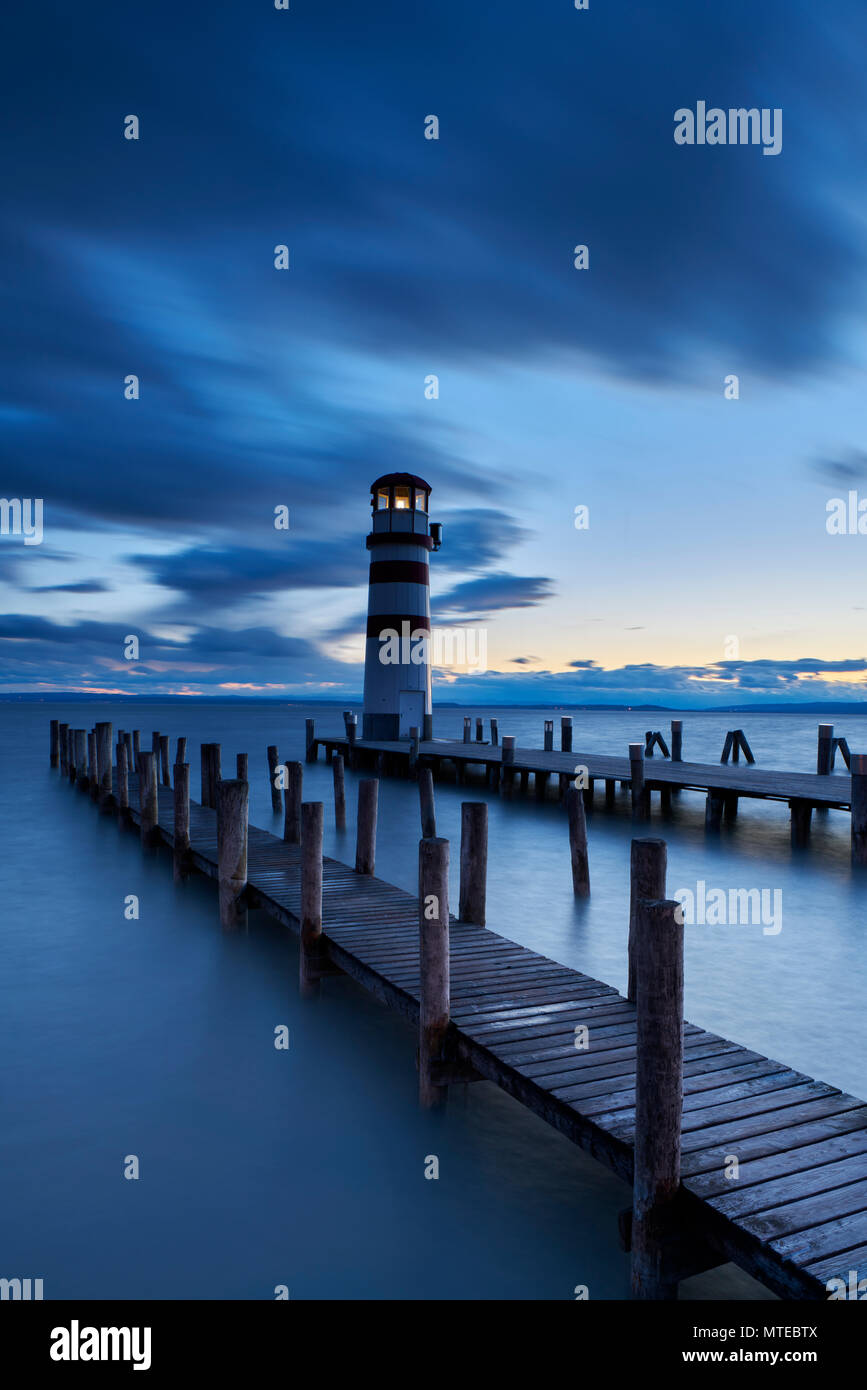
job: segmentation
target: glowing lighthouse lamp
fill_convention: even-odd
[[[413,726],[425,740],[432,737],[429,576],[428,553],[441,547],[441,524],[429,523],[430,484],[410,473],[391,473],[376,480],[371,487],[372,529],[365,542],[371,553],[364,687],[363,738],[374,740],[408,740]]]

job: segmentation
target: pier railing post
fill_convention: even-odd
[[[422,836],[427,839],[436,837],[436,824],[434,791],[432,771],[430,767],[423,767],[419,772],[418,779]]]
[[[640,743],[630,743],[629,750],[632,808],[633,818],[637,820],[645,820],[649,818],[649,800],[648,793],[645,788],[644,745]]]
[[[146,846],[156,844],[158,837],[158,792],[156,762],[152,751],[140,752],[139,762],[140,833],[142,845]]]
[[[683,1086],[683,913],[677,902],[640,899],[636,919],[637,1011],[637,1036],[631,1281],[633,1297],[648,1300],[674,1299],[677,1295],[677,1281],[666,1258],[666,1243],[672,1231],[672,1206],[680,1185],[680,1159]]]
[[[476,721],[476,732],[475,734],[476,742],[481,743],[483,742],[483,719],[477,716]]]
[[[573,731],[572,718],[568,716],[562,716],[560,721],[561,725],[561,751],[567,752],[571,752],[573,747]]]
[[[318,997],[320,990],[319,965],[321,958],[323,857],[323,802],[304,802],[302,806],[302,826],[301,835],[302,857],[301,884],[301,946],[299,964],[299,986],[302,997],[309,998]]]
[[[448,887],[449,842],[441,838],[421,839],[419,846],[420,1007],[419,1016],[419,1100],[422,1108],[433,1108],[445,1104],[449,1087],[435,1083],[436,1064],[443,1060],[444,1045],[450,1019],[449,976],[449,920]]]
[[[190,769],[188,763],[175,763],[173,770],[174,783],[173,788],[174,823],[173,852],[173,876],[176,881],[185,879],[190,871]]]
[[[53,718],[50,722],[50,766],[56,769],[59,765],[59,721]]]
[[[285,764],[284,811],[284,823],[283,840],[287,843],[301,845],[301,812],[303,792],[303,765],[298,760]]]
[[[682,720],[677,720],[671,719],[671,762],[682,762]]]
[[[370,876],[374,875],[379,780],[374,778],[365,778],[359,781],[358,793],[356,860],[355,867],[357,873]]]
[[[494,718],[490,718],[491,740],[491,746],[498,746],[499,735],[498,734],[498,719]]]
[[[267,758],[268,764],[272,811],[276,814],[282,810],[282,799],[280,790],[277,784],[277,777],[279,762],[277,745],[269,745],[267,749]]]
[[[649,838],[636,838],[631,841],[630,868],[630,906],[628,940],[628,967],[627,998],[632,1004],[636,1002],[637,961],[636,954],[638,905],[642,899],[655,900],[664,899],[666,890],[667,846],[663,839]]]
[[[338,829],[346,829],[346,807],[344,765],[343,755],[334,755],[332,762],[335,816],[335,824]]]
[[[553,751],[554,741],[554,720],[544,720],[543,747],[543,751]]]
[[[571,782],[566,792],[573,891],[575,897],[588,897],[590,893],[589,861],[584,800],[582,792]]]
[[[305,726],[306,762],[316,761],[317,757],[317,747],[315,739],[314,719],[305,719]]]
[[[867,754],[852,754],[850,774],[851,780],[851,860],[853,865],[862,866],[867,865]]]
[[[244,896],[247,883],[249,784],[235,779],[226,779],[217,784],[217,836],[220,921],[224,929],[242,927],[246,924],[247,912]]]
[[[460,921],[484,926],[486,918],[486,886],[488,839],[488,808],[485,802],[462,802],[460,862],[459,915]]]
[[[831,771],[834,746],[834,725],[826,724],[818,724],[817,755],[817,775],[829,775]]]

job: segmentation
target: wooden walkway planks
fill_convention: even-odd
[[[694,790],[735,793],[740,796],[784,801],[801,800],[817,806],[841,809],[851,809],[851,777],[847,774],[820,775],[793,771],[765,769],[744,764],[730,765],[675,762],[654,756],[643,761],[645,784],[654,790],[665,786]],[[546,772],[555,775],[573,773],[578,765],[585,767],[589,778],[631,782],[631,769],[628,757],[584,752],[565,752],[515,747],[514,763],[509,764],[515,771]],[[419,759],[446,759],[469,765],[502,767],[502,747],[483,743],[442,740],[421,741],[419,748]],[[407,758],[409,745],[405,742],[379,742],[357,739],[354,746],[359,751],[374,754],[381,752]],[[315,737],[315,745],[347,753],[350,746],[345,735]]]
[[[690,1233],[712,1242],[722,1258],[734,1260],[782,1296],[825,1299],[828,1278],[867,1277],[867,1103],[688,1022],[684,1024],[683,1197]],[[451,1031],[456,1055],[629,1181],[632,1177],[636,1027],[634,1007],[611,987],[482,928],[451,920]],[[418,1019],[418,903],[413,895],[326,857],[323,872],[324,945],[331,960],[414,1023]],[[248,842],[248,880],[258,904],[299,932],[301,850],[252,825]],[[217,877],[216,812],[190,802],[192,860],[206,875]],[[160,787],[159,833],[171,846],[174,820],[170,792]],[[589,1049],[575,1048],[577,1027],[589,1029]],[[741,1167],[737,1180],[724,1176],[734,1155]],[[130,777],[130,802],[138,804],[137,778]]]

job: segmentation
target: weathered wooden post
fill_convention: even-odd
[[[176,753],[175,764],[181,764],[186,762],[187,738],[184,736],[179,736],[176,742]]]
[[[346,807],[344,769],[344,760],[342,755],[336,755],[333,759],[333,776],[335,819],[335,824],[338,829],[346,829]]]
[[[834,748],[834,728],[832,724],[823,723],[818,725],[817,756],[817,775],[830,775],[832,767],[832,760]]]
[[[236,776],[237,780],[248,781],[248,766],[249,764],[248,753],[236,753]]]
[[[142,846],[150,846],[158,842],[158,790],[156,764],[153,752],[140,752],[139,759],[140,833]]]
[[[95,728],[87,732],[87,745],[88,787],[91,798],[95,800],[98,794],[98,775]]]
[[[349,766],[351,770],[355,770],[357,763],[356,743],[357,739],[358,719],[357,714],[351,712],[346,723],[346,729],[348,745],[348,754]]]
[[[133,748],[133,759],[131,771],[138,772],[139,760],[141,750],[140,743],[140,730],[132,730]]]
[[[616,803],[616,779],[612,778],[605,778],[605,803],[606,809],[611,809],[615,807]]]
[[[675,1299],[678,1285],[666,1257],[666,1243],[671,1230],[672,1207],[680,1185],[680,1160],[683,1084],[683,914],[678,902],[640,899],[636,921],[637,1035],[631,1280],[633,1297],[648,1300]]]
[[[433,1108],[446,1103],[448,1087],[437,1083],[436,1074],[437,1064],[443,1060],[444,1043],[450,1020],[449,977],[449,919],[448,886],[449,842],[441,838],[421,839],[419,846],[420,1007],[419,1014],[419,1098],[422,1108]]]
[[[498,719],[494,718],[490,718],[491,740],[491,746],[498,746],[499,735],[498,734]]]
[[[56,719],[51,719],[50,724],[50,766],[56,769],[59,765],[59,721]]]
[[[501,786],[501,792],[504,799],[511,799],[513,787],[515,751],[515,736],[504,735],[502,741],[501,766],[502,779]]]
[[[58,754],[61,773],[68,774],[67,761],[67,757],[68,741],[67,736],[69,725],[66,723],[59,723],[58,728]]]
[[[301,883],[301,944],[299,968],[299,986],[302,997],[312,998],[320,994],[319,967],[322,955],[322,888],[323,866],[322,846],[323,842],[323,803],[304,802],[302,806],[302,827],[301,836],[302,858]]]
[[[221,780],[221,745],[215,742],[208,745],[208,806],[217,809],[217,789]]]
[[[118,787],[117,804],[119,820],[124,821],[128,820],[129,812],[129,794],[127,749],[125,741],[117,744],[117,779]]]
[[[201,762],[201,793],[200,800],[203,807],[209,807],[210,763],[210,743],[202,743],[200,746]]]
[[[161,770],[161,781],[163,786],[171,787],[170,768],[170,736],[161,734],[159,741],[159,751]]]
[[[567,752],[571,752],[573,748],[573,734],[572,717],[568,716],[561,716],[560,726],[561,751]]]
[[[301,819],[303,776],[303,765],[298,760],[285,764],[284,813],[284,826],[283,839],[285,843],[301,844]]]
[[[315,737],[314,719],[305,719],[306,762],[317,761],[317,745]]]
[[[852,754],[850,771],[851,781],[851,856],[852,864],[858,866],[867,865],[867,754]]]
[[[471,716],[464,716],[463,723],[463,741],[465,744],[471,742]]]
[[[792,798],[789,803],[791,818],[790,834],[791,846],[794,849],[806,848],[809,843],[812,813],[812,806],[810,802],[800,798]]]
[[[173,878],[177,881],[185,879],[190,871],[190,771],[189,764],[176,762],[173,771],[174,784],[173,789],[174,809],[173,868]]]
[[[568,787],[566,795],[573,890],[575,897],[588,897],[590,893],[590,879],[585,810],[582,792],[573,784]]]
[[[418,726],[410,726],[410,746],[408,762],[408,768],[410,775],[415,774],[418,764],[419,750],[420,740]]]
[[[374,872],[379,780],[374,778],[366,778],[359,781],[358,797],[356,861],[355,868],[357,873],[372,876]]]
[[[707,832],[716,833],[720,830],[725,801],[725,793],[718,790],[709,789],[707,793],[705,816],[705,827]]]
[[[217,829],[220,920],[224,930],[246,926],[247,912],[244,896],[247,884],[248,818],[249,784],[233,778],[219,781],[217,788]]]
[[[671,719],[671,762],[682,762],[682,720],[677,720]]]
[[[483,720],[481,717],[477,717],[475,722],[476,724],[476,731],[475,736],[476,742],[481,743],[484,741],[483,736]]]
[[[484,926],[486,918],[486,887],[488,840],[488,808],[485,802],[463,802],[462,807],[460,865],[459,915],[461,921]]]
[[[278,754],[278,749],[276,745],[269,745],[267,749],[267,755],[271,796],[272,811],[276,814],[282,810],[282,799],[280,789],[277,784],[277,775],[279,763]]]
[[[112,741],[113,731],[111,722],[98,722],[95,728],[97,763],[97,794],[100,807],[104,809],[109,806],[113,798],[112,775]]]
[[[637,973],[636,949],[638,904],[643,899],[661,900],[666,896],[667,846],[664,839],[648,838],[632,838],[630,860],[630,904],[628,938],[628,965],[627,998],[631,1003],[636,1003],[636,983]]]
[[[78,788],[86,787],[88,778],[86,730],[82,729],[75,729],[74,734],[76,781]]]
[[[436,837],[436,824],[434,791],[432,770],[428,767],[424,767],[419,772],[418,780],[420,804],[422,836],[427,839]]]
[[[70,726],[67,731],[67,772],[70,782],[74,783],[76,779],[75,756],[75,730]]]
[[[132,731],[125,731],[125,742],[127,753],[127,764],[128,774],[134,773],[136,769],[136,765],[134,756],[133,737]]]
[[[152,751],[154,754],[157,777],[159,774],[160,732],[158,731],[152,731]]]
[[[649,805],[649,798],[645,789],[644,768],[644,746],[640,743],[629,743],[629,752],[633,819],[644,820],[648,819]]]
[[[554,720],[544,720],[543,751],[553,751],[554,741]]]

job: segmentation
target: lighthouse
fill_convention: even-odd
[[[366,642],[362,738],[374,740],[408,740],[413,726],[424,739],[432,738],[432,711],[430,653],[429,551],[440,549],[441,525],[429,522],[430,484],[410,473],[390,473],[376,480],[371,487],[372,529],[365,542],[370,552],[369,594]]]

